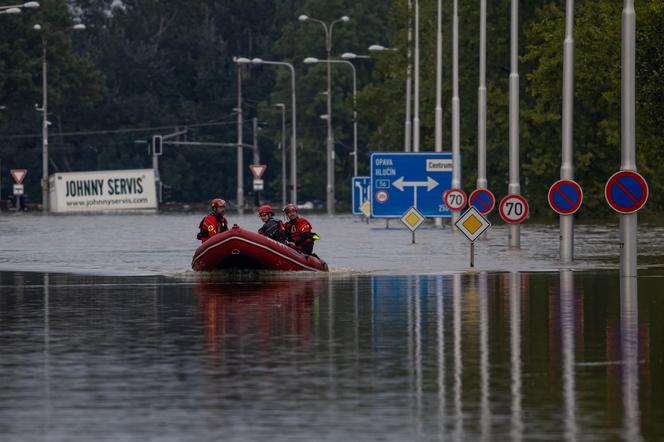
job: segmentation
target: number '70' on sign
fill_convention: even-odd
[[[514,224],[523,222],[528,217],[529,207],[527,201],[523,196],[515,194],[511,194],[502,199],[499,205],[499,212],[501,217],[505,222]]]

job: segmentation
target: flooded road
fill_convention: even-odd
[[[296,277],[245,282],[210,277],[188,282],[166,277],[103,277],[0,272],[0,432],[3,440],[267,440],[497,440],[658,439],[664,432],[664,331],[659,319],[664,312],[661,296],[664,274],[648,272],[638,279],[638,290],[621,288],[615,271],[563,273],[482,273],[429,276],[390,276]]]
[[[416,245],[410,245],[410,232],[375,222],[368,226],[348,217],[310,217],[321,238],[316,251],[330,262],[333,272],[328,275],[304,274],[260,275],[242,279],[221,274],[203,275],[189,271],[198,216],[178,215],[41,217],[31,215],[0,218],[0,441],[164,440],[169,441],[227,440],[231,441],[446,440],[656,440],[664,437],[664,361],[662,228],[641,229],[639,278],[619,280],[617,226],[580,226],[577,232],[577,261],[572,270],[558,268],[556,226],[529,226],[523,229],[522,251],[507,251],[507,229],[498,226],[477,248],[477,272],[467,272],[468,243],[448,230],[418,230]],[[245,216],[240,224],[249,228],[258,221]]]

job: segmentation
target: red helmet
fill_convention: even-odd
[[[297,213],[297,208],[294,204],[290,203],[283,208],[283,212],[286,214],[287,214],[294,211],[295,212]]]
[[[270,214],[274,215],[274,213],[272,207],[269,205],[261,205],[258,211],[259,216],[260,215],[266,214]]]
[[[224,207],[227,205],[226,204],[225,200],[218,198],[214,198],[216,199],[211,200],[210,205],[211,210],[215,211],[216,207]]]

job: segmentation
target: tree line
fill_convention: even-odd
[[[354,61],[358,75],[359,174],[368,174],[368,156],[370,151],[403,150],[408,12],[408,0],[381,2],[362,0],[245,0],[241,1],[132,0],[44,0],[38,9],[0,18],[0,106],[0,156],[4,199],[11,183],[7,168],[27,168],[26,191],[34,203],[40,201],[41,153],[41,115],[34,107],[42,104],[42,49],[46,46],[50,132],[50,172],[152,167],[144,142],[154,135],[186,130],[179,140],[230,142],[236,141],[237,69],[233,56],[292,62],[297,76],[299,187],[299,200],[325,200],[325,136],[326,90],[325,64],[304,65],[304,57],[326,58],[323,28],[317,24],[297,21],[299,13],[329,22],[346,14],[352,20],[335,25],[332,44],[333,57],[348,51],[365,56],[369,45],[378,43],[396,49]],[[610,212],[603,200],[603,183],[620,166],[620,37],[621,3],[610,0],[577,0],[575,13],[576,71],[574,137],[576,178],[584,188],[585,203],[581,216],[602,217]],[[554,218],[546,204],[546,190],[559,177],[561,142],[562,47],[564,35],[564,1],[534,0],[520,3],[521,182],[534,214]],[[664,205],[659,189],[664,185],[661,157],[664,126],[659,108],[662,95],[663,38],[657,26],[664,21],[664,6],[656,0],[637,1],[637,155],[639,171],[649,180],[651,195],[645,212],[657,213]],[[510,0],[489,1],[487,39],[488,126],[487,131],[487,173],[490,188],[498,197],[507,193],[508,99]],[[262,161],[267,164],[265,199],[281,200],[281,113],[273,104],[285,102],[290,126],[290,73],[284,69],[252,65],[242,69],[244,104],[244,140],[252,140],[251,119],[257,117],[261,122],[258,138]],[[236,181],[236,149],[166,145],[160,163],[162,179],[171,188],[174,201],[199,202],[218,195],[234,201]],[[459,0],[462,179],[466,191],[474,189],[476,165],[479,5],[475,0]],[[352,75],[348,66],[333,65],[332,89],[336,163],[337,199],[340,207],[349,206],[353,168]],[[422,150],[433,150],[435,91],[436,0],[421,0],[421,90]],[[444,0],[443,68],[444,151],[451,148],[451,1]],[[85,31],[70,31],[73,23],[85,23]],[[250,189],[250,174],[245,172],[245,189]],[[250,163],[251,153],[246,151],[245,165]],[[42,32],[32,29],[39,22]]]

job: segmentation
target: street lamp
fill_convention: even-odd
[[[372,58],[368,55],[359,55],[354,53],[346,52],[341,55],[341,58],[346,60],[355,59],[369,59]]]
[[[410,41],[412,37],[412,30],[409,24],[408,45],[408,58],[406,82],[406,99],[405,112],[404,135],[404,152],[410,152],[412,148],[412,125],[411,108],[412,86],[411,46]],[[371,52],[396,51],[396,48],[388,48],[378,44],[370,45],[368,49]],[[410,1],[409,3],[409,9],[410,7]]]
[[[326,193],[327,209],[329,215],[334,214],[335,210],[335,191],[334,174],[335,170],[334,165],[334,141],[332,127],[332,112],[331,89],[331,67],[329,63],[327,65],[327,113],[328,117],[327,122],[327,185]],[[303,14],[298,17],[300,22],[310,21],[318,23],[323,27],[325,34],[325,41],[326,45],[327,59],[331,59],[333,29],[335,24],[350,21],[349,17],[345,15],[329,24],[323,21]]]
[[[287,185],[286,156],[286,128],[285,115],[286,107],[284,103],[277,103],[273,105],[273,106],[281,110],[282,122],[282,141],[281,145],[282,153],[282,207],[285,207],[286,203],[287,195]]]
[[[354,149],[353,153],[354,159],[354,176],[358,176],[358,164],[357,125],[357,118],[356,97],[357,91],[356,68],[350,61],[344,60],[320,60],[313,57],[305,58],[304,63],[309,64],[325,63],[330,64],[345,64],[351,67],[353,75],[353,117]]]
[[[44,212],[47,213],[49,209],[49,191],[48,158],[48,124],[48,106],[47,57],[47,35],[40,24],[34,24],[33,29],[41,32],[42,44],[42,83],[43,89],[42,106],[35,109],[42,112],[43,117],[42,122],[42,166],[43,170],[42,179],[42,207]],[[85,24],[77,24],[71,27],[55,29],[48,30],[82,30],[86,29]],[[27,2],[31,4],[37,2]],[[28,6],[32,8],[37,6]]]
[[[292,187],[291,192],[291,203],[297,205],[297,150],[296,109],[296,80],[294,67],[291,63],[274,61],[268,61],[258,58],[254,58],[250,60],[247,58],[239,58],[235,61],[242,64],[250,63],[259,65],[261,64],[268,65],[283,66],[289,68],[291,72],[292,97],[291,101],[292,113],[291,159],[291,183]]]

